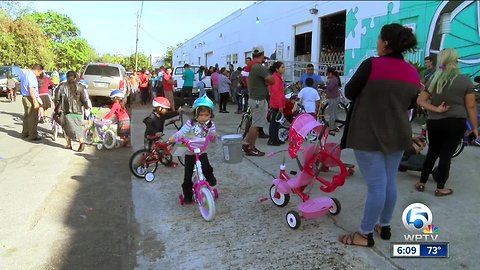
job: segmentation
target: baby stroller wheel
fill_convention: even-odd
[[[277,189],[276,185],[271,185],[270,190],[270,198],[273,203],[277,206],[279,207],[283,207],[287,205],[289,203],[290,195],[291,194],[283,194],[277,191]]]
[[[333,203],[329,210],[328,210],[331,215],[335,216],[339,214],[341,210],[341,205],[338,199],[334,198],[331,198],[333,202]]]
[[[299,214],[298,213],[298,212],[292,210],[292,211],[287,212],[286,216],[286,220],[288,225],[291,229],[297,229],[300,227],[301,223],[301,219]]]

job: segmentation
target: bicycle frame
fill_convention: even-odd
[[[185,145],[187,149],[195,154],[195,171],[196,171],[193,175],[192,179],[193,185],[193,190],[195,197],[200,205],[203,205],[203,198],[200,194],[200,189],[203,187],[207,187],[211,192],[211,187],[208,183],[203,173],[202,166],[200,159],[201,153],[207,149],[210,139],[211,140],[216,136],[208,135],[205,139],[204,145],[199,148],[193,148],[190,141],[183,138],[178,138],[177,141]]]

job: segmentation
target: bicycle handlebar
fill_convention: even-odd
[[[188,149],[190,151],[194,153],[195,148],[192,147],[191,144],[195,140],[188,140],[182,137],[180,137],[175,140],[175,141],[184,144]],[[207,149],[209,142],[210,141],[217,137],[216,136],[209,134],[205,139],[203,146],[199,148],[200,150],[200,152],[204,152]]]

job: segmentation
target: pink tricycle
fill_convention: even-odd
[[[277,207],[283,207],[288,204],[290,197],[290,192],[298,195],[302,201],[298,206],[298,212],[293,210],[286,213],[286,220],[289,227],[293,229],[299,228],[301,223],[301,219],[309,219],[321,217],[328,212],[333,215],[339,214],[341,207],[340,203],[336,198],[326,197],[319,197],[311,198],[309,194],[314,183],[314,179],[321,183],[320,190],[324,192],[332,192],[339,186],[343,185],[348,174],[346,167],[339,159],[339,155],[325,147],[328,134],[326,131],[327,126],[319,123],[310,114],[301,114],[294,119],[289,131],[289,143],[288,152],[291,159],[296,158],[300,171],[298,174],[290,172],[296,176],[291,177],[285,172],[286,167],[284,163],[280,165],[280,172],[278,178],[274,179],[270,188],[270,199]],[[312,129],[318,136],[315,144],[309,144],[302,152],[303,166],[297,154],[300,149],[303,141]],[[339,167],[339,173],[334,175],[328,180],[319,175],[323,170],[324,167],[332,168]]]
[[[188,150],[195,154],[195,161],[194,172],[192,177],[193,187],[192,186],[193,196],[194,200],[197,202],[202,216],[206,221],[210,221],[214,218],[216,209],[214,200],[218,198],[218,192],[216,188],[212,189],[208,182],[207,182],[202,170],[202,165],[200,159],[200,154],[206,150],[208,146],[208,142],[217,138],[213,135],[209,135],[205,138],[200,138],[189,140],[182,138],[178,138],[177,141],[184,144]],[[184,206],[184,199],[183,194],[179,194],[180,205]]]

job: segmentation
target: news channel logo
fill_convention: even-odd
[[[405,228],[413,234],[405,234],[404,237],[406,241],[426,241],[431,240],[436,241],[438,237],[438,227],[432,224],[433,216],[431,211],[428,206],[421,203],[412,203],[405,208],[402,215],[402,221]]]

